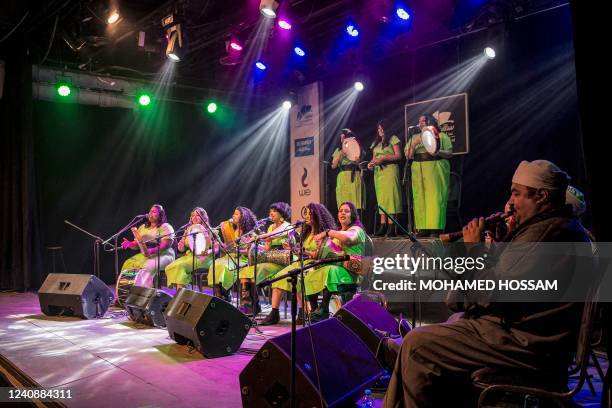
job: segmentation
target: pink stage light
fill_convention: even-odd
[[[290,23],[286,20],[282,19],[280,21],[279,19],[278,26],[281,28],[285,30],[290,30],[292,27]]]
[[[243,47],[239,43],[235,41],[231,41],[230,44],[230,46],[233,50],[238,51],[242,51]]]

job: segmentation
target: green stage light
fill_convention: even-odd
[[[207,106],[207,111],[212,114],[216,112],[218,108],[217,104],[214,102],[210,102]]]
[[[143,94],[138,97],[138,103],[142,106],[146,106],[150,105],[151,101],[151,97],[150,96],[146,94]]]
[[[69,96],[71,93],[71,88],[66,84],[59,84],[57,87],[57,92],[60,96],[65,97]]]

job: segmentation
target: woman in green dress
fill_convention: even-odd
[[[210,246],[210,239],[206,230],[203,224],[208,224],[209,220],[207,213],[202,207],[195,207],[190,214],[190,219],[182,237],[178,242],[178,251],[185,254],[174,261],[165,268],[168,288],[174,283],[177,290],[183,288],[192,281],[192,275],[195,265],[195,269],[207,269],[210,264],[211,260],[206,256],[207,250]]]
[[[158,204],[154,204],[150,209],[147,216],[147,220],[144,224],[139,226],[136,233],[140,236],[140,245],[135,237],[135,241],[130,241],[124,238],[121,247],[124,249],[130,249],[135,250],[140,249],[140,253],[136,254],[125,261],[121,269],[122,272],[129,269],[138,269],[134,284],[137,286],[153,287],[153,280],[158,271],[162,270],[175,259],[175,254],[172,246],[174,229],[167,221],[166,213],[162,205]],[[155,246],[147,247],[143,243],[156,239],[158,237],[163,237]]]
[[[212,265],[207,276],[208,285],[213,287],[213,292],[215,296],[227,299],[229,290],[238,277],[236,274],[237,267],[243,268],[248,264],[247,255],[248,249],[245,247],[239,250],[239,258],[236,260],[236,240],[248,232],[252,231],[256,223],[256,218],[252,211],[248,208],[239,206],[235,210],[230,221],[232,233],[230,234],[223,231],[225,245],[225,249],[231,256],[231,258],[226,255],[216,259],[214,264],[215,272],[213,278]]]
[[[346,138],[353,138],[358,144],[359,141],[355,134],[349,129],[342,129],[340,136],[340,146],[336,148],[332,156],[331,169],[339,169],[336,182],[336,202],[338,207],[341,203],[349,201],[354,203],[357,209],[363,209],[363,188],[362,173],[359,167],[359,163],[348,159],[344,153],[342,146]]]
[[[320,232],[337,228],[333,217],[326,207],[321,204],[315,203],[310,203],[306,208],[304,216],[304,225],[302,233],[304,237],[304,251],[305,265],[316,259],[324,258],[329,252],[329,248],[325,248],[317,243],[313,238]],[[260,324],[265,325],[270,325],[278,323],[280,319],[279,314],[279,307],[283,292],[291,292],[291,285],[289,281],[285,279],[276,282],[272,284],[272,309],[270,313]],[[277,272],[277,275],[281,275],[293,269],[301,267],[299,260]],[[298,283],[298,291],[301,291],[302,284]]]
[[[452,156],[453,149],[451,140],[447,134],[439,131],[437,120],[431,114],[422,114],[419,119],[418,125],[421,130],[427,126],[434,126],[439,133],[440,143],[438,152],[433,155],[427,152],[422,143],[421,133],[414,135],[409,143],[405,148],[406,159],[412,160],[411,170],[414,225],[419,235],[437,235],[445,228],[447,203],[449,190],[450,166],[449,160]]]
[[[372,159],[368,164],[368,168],[374,170],[374,180],[376,196],[378,205],[383,208],[392,216],[394,216],[402,211],[402,202],[399,173],[399,166],[396,162],[401,158],[400,147],[400,140],[396,135],[388,136],[386,133],[385,121],[379,121],[377,128],[377,137],[370,147],[372,150]],[[392,223],[391,219],[387,218],[383,211],[379,209],[380,219],[381,224],[379,230],[373,235],[380,236],[393,236],[397,235],[396,225]]]
[[[329,318],[329,304],[332,294],[338,294],[344,303],[352,299],[357,289],[358,276],[348,270],[342,265],[331,264],[311,271],[305,276],[305,292],[311,303],[317,300],[319,293],[323,294],[321,303],[315,311],[311,313],[311,321],[315,322]],[[363,225],[360,220],[358,212],[354,204],[350,202],[343,202],[338,211],[338,218],[340,225],[340,230],[329,229],[321,232],[314,236],[314,240],[319,243],[332,241],[327,243],[336,255],[342,254],[364,256],[366,235]]]
[[[293,230],[290,229],[291,224],[285,220],[291,219],[291,207],[286,202],[277,202],[271,204],[269,208],[269,218],[272,223],[267,229],[267,233],[258,236],[258,240],[263,244],[258,247],[258,258],[263,257],[272,250],[274,251],[283,250],[283,246],[288,240],[293,238]],[[253,305],[253,289],[252,285],[254,279],[255,265],[250,265],[240,270],[241,294],[241,304],[240,309],[243,313],[248,314],[252,313]],[[258,282],[272,277],[287,265],[286,262],[284,265],[268,261],[266,262],[257,263],[257,275],[256,277]],[[260,311],[258,300],[255,295],[256,308],[256,313]],[[254,250],[252,246],[251,256]],[[290,254],[289,250],[286,250],[288,255]]]

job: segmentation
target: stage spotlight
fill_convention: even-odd
[[[71,88],[69,84],[65,82],[60,82],[56,85],[56,89],[59,96],[66,97],[70,95],[71,93]]]
[[[495,58],[496,54],[495,50],[491,47],[486,47],[484,50],[484,54],[486,57],[486,58],[491,60]]]
[[[264,17],[272,19],[276,17],[276,10],[277,10],[279,6],[279,2],[274,0],[261,0],[259,10],[260,8],[260,12]]]
[[[305,55],[305,51],[300,47],[296,46],[294,49],[295,54],[301,57],[304,57]]]
[[[350,24],[346,26],[346,31],[349,35],[353,37],[357,37],[359,34],[359,32],[357,28],[354,24]]]
[[[285,30],[291,30],[292,26],[291,25],[287,20],[283,19],[281,19],[280,21],[279,19],[278,26],[281,28]]]
[[[107,24],[111,25],[112,24],[116,23],[119,20],[120,16],[119,12],[116,10],[112,10],[109,14],[107,20]]]
[[[242,51],[243,47],[237,40],[231,40],[229,45],[232,50],[237,51]]]
[[[212,114],[216,112],[218,108],[217,104],[214,102],[210,102],[207,106],[207,111]]]
[[[408,20],[410,17],[410,15],[407,10],[401,7],[398,7],[396,10],[396,14],[400,19],[404,20]]]
[[[176,22],[173,14],[171,14],[162,19],[162,25],[166,30],[166,36],[168,41],[166,49],[165,54],[168,58],[174,61],[180,61],[183,55],[183,46],[182,31],[181,24]]]
[[[284,110],[288,110],[291,109],[292,105],[291,101],[287,100],[286,100],[282,103],[282,107]]]
[[[354,89],[359,92],[363,91],[364,89],[364,84],[362,82],[358,81],[354,83]]]
[[[263,70],[262,71],[267,69],[267,67],[263,62],[259,61],[258,60],[255,64],[255,65],[259,70]]]
[[[149,106],[151,102],[151,98],[148,94],[144,93],[143,93],[138,96],[138,103],[139,105],[144,107]]]

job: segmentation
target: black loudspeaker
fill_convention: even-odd
[[[236,352],[250,330],[252,323],[250,319],[231,304],[219,298],[204,293],[196,292],[185,289],[181,289],[168,305],[165,314],[167,329],[172,339],[179,344],[192,344],[200,353],[209,358],[225,356]]]
[[[114,294],[100,279],[93,275],[77,274],[57,274],[51,273],[47,277],[38,292],[40,305],[42,312],[46,315],[76,316],[90,319],[103,316],[106,312],[110,304],[114,303]]]
[[[328,319],[296,331],[297,362],[296,368],[296,400],[300,407],[319,407],[352,406],[364,389],[381,377],[383,369],[370,349],[346,326],[337,319]],[[267,341],[239,375],[243,407],[290,407],[291,332]],[[317,381],[317,370],[319,374]]]
[[[401,325],[392,315],[379,304],[367,296],[358,296],[353,299],[344,305],[335,313],[334,317],[342,322],[360,338],[376,356],[383,366],[389,368],[393,368],[397,354],[397,348],[391,346],[388,342],[389,340],[401,343],[403,336],[412,329],[407,322],[403,321]]]
[[[130,289],[124,305],[130,319],[136,322],[152,326],[162,327],[166,327],[164,312],[172,298],[169,294],[157,289],[138,286],[133,285]]]

